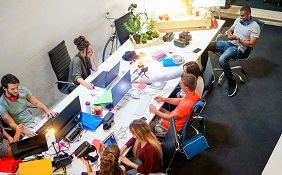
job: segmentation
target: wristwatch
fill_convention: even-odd
[[[238,38],[239,43],[240,42],[240,38]]]

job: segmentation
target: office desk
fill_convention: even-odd
[[[173,41],[169,42],[165,42],[162,44],[144,48],[137,49],[135,50],[138,55],[141,51],[142,52],[146,53],[148,57],[151,57],[151,53],[156,52],[154,51],[161,50],[166,51],[167,55],[167,57],[171,57],[173,54],[177,54],[181,56],[185,59],[185,62],[192,61],[197,61],[210,42],[218,33],[222,27],[225,22],[224,20],[218,20],[218,28],[213,29],[213,28],[206,30],[202,29],[196,30],[191,30],[190,33],[192,35],[192,39],[189,45],[184,48],[182,48],[175,46],[174,45]],[[138,60],[134,63],[130,65],[129,62],[122,59],[122,55],[127,51],[133,51],[134,49],[132,45],[128,39],[117,51],[116,51],[105,61],[108,62],[116,63],[121,60],[121,64],[124,65],[137,68]],[[149,67],[150,68],[148,69],[162,66],[162,63],[157,61],[151,60],[150,64],[145,62],[145,67]],[[201,52],[195,53],[191,52],[197,48],[201,48]],[[174,32],[174,39],[178,38],[179,32]],[[167,53],[172,50],[174,52],[171,54]]]
[[[164,44],[136,50],[137,54],[144,51],[149,57],[151,53],[158,50],[162,50],[167,51],[172,50],[173,54],[177,54],[183,57],[187,63],[187,61],[196,61],[212,39],[218,32],[225,22],[219,19],[219,27],[216,29],[193,31],[191,31],[192,39],[190,45],[185,48],[174,47],[173,42],[168,42]],[[97,128],[95,132],[87,131],[82,134],[80,141],[71,144],[68,153],[71,154],[79,145],[85,141],[91,143],[94,139],[103,140],[112,132],[116,134],[118,133],[121,127],[128,127],[133,120],[141,118],[142,116],[133,115],[140,101],[129,97],[128,99],[122,100],[124,106],[118,110],[116,109],[113,111],[115,115],[115,121],[109,130],[104,131],[101,126]],[[129,62],[123,60],[122,55],[129,50],[134,50],[133,47],[129,41],[127,41],[109,58],[99,66],[99,71],[91,74],[85,81],[90,82],[103,70],[110,70],[119,60],[121,64],[119,76],[110,85],[114,85],[126,71],[131,70],[131,74],[137,67],[137,63],[130,65]],[[61,112],[76,96],[80,97],[82,112],[85,112],[85,102],[89,101],[93,104],[98,98],[98,96],[102,95],[105,89],[97,88],[94,90],[89,90],[80,84],[76,89],[59,103],[52,111]],[[179,82],[180,78],[178,78],[173,80],[167,81],[167,85],[161,90],[152,89],[148,87],[144,88],[144,92],[153,96],[151,103],[155,105],[159,109],[163,104],[153,100],[154,96],[161,95],[167,98]],[[174,70],[178,67],[163,67],[161,62],[151,60],[150,62],[146,62],[145,65],[149,67],[148,76],[155,75],[161,72],[169,72]],[[86,169],[81,161],[74,157],[72,164],[67,166],[67,175],[72,174],[79,175],[82,171],[86,171]],[[118,146],[121,147],[132,137],[128,129],[126,132],[126,138],[120,139],[118,141]],[[150,113],[147,106],[143,116],[147,118],[147,122],[150,122],[154,115]],[[35,131],[46,122],[45,118],[33,129]],[[50,145],[55,141],[54,136],[50,136],[48,139],[48,144]],[[191,51],[197,48],[201,48],[202,50],[196,54]],[[51,149],[48,152],[48,154],[56,153]],[[103,116],[109,111],[103,110]],[[60,168],[56,173],[62,171]],[[143,94],[142,92],[140,96],[142,98]],[[178,35],[174,36],[178,38]]]

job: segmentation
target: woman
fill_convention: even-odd
[[[157,139],[153,133],[150,130],[149,126],[144,120],[138,119],[139,120],[134,120],[130,125],[129,127],[133,137],[122,147],[121,152],[122,153],[130,146],[134,144],[133,151],[134,157],[135,155],[135,159],[129,159],[123,156],[121,156],[120,160],[126,165],[127,165],[126,169],[128,170],[126,174],[133,174],[140,173],[145,174],[161,172],[162,168],[162,155],[163,155],[161,147]],[[136,159],[137,156],[138,159]]]
[[[70,63],[69,70],[69,81],[74,83],[76,85],[81,84],[87,88],[88,89],[94,89],[94,85],[92,83],[88,83],[84,80],[91,74],[91,68],[94,72],[98,70],[98,66],[93,57],[94,53],[92,49],[91,44],[86,40],[84,36],[78,36],[80,37],[74,39],[74,43],[79,51],[71,61]],[[70,93],[77,86],[69,85],[68,89]]]
[[[142,84],[158,82],[162,81],[166,81],[180,77],[182,73],[189,73],[195,75],[197,79],[197,83],[196,90],[199,94],[201,98],[204,88],[204,82],[202,73],[197,63],[193,61],[191,61],[186,63],[183,66],[183,68],[179,69],[176,70],[167,74],[157,75],[153,77],[150,77],[150,79],[142,78],[137,81],[137,83]],[[181,98],[185,96],[185,93],[181,90],[178,89],[177,92],[174,93],[176,97],[181,97]],[[170,96],[173,97],[173,96],[174,95]]]
[[[119,166],[118,160],[120,155],[120,151],[118,146],[116,145],[108,145],[103,152],[103,149],[104,145],[100,143],[98,150],[100,157],[101,155],[100,171],[93,172],[88,160],[87,162],[84,158],[80,158],[83,163],[85,164],[87,169],[88,175],[124,175],[124,170],[123,172],[124,167],[123,166]]]

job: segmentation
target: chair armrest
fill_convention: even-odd
[[[72,82],[61,81],[57,81],[55,84],[61,83],[66,84],[70,84],[74,85],[74,83]]]

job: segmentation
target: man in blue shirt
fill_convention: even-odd
[[[229,41],[225,41],[211,42],[207,48],[202,55],[201,59],[202,65],[205,68],[208,57],[208,51],[219,52],[223,54],[219,58],[219,62],[228,80],[229,90],[229,97],[235,96],[237,91],[237,86],[236,79],[234,78],[230,68],[229,61],[230,59],[234,59],[238,57],[243,54],[248,47],[254,47],[259,37],[260,33],[260,26],[252,19],[251,14],[251,10],[249,6],[245,6],[240,9],[240,13],[239,17],[235,20],[234,24],[225,33]]]
[[[24,124],[24,129],[23,133],[29,137],[35,136],[37,134],[30,130],[40,121],[40,117],[34,117],[30,112],[27,106],[28,101],[29,102],[44,112],[45,112],[47,117],[50,118],[54,117],[57,114],[48,109],[44,104],[34,97],[30,91],[26,87],[19,85],[19,81],[18,78],[11,74],[7,74],[2,77],[1,81],[2,87],[4,91],[0,98],[0,114],[5,122],[15,131],[19,124]]]

